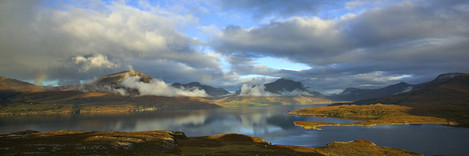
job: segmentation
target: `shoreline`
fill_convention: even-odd
[[[293,114],[301,116],[322,117],[353,120],[358,120],[354,123],[336,123],[318,122],[298,121],[294,121],[295,125],[306,129],[323,130],[319,127],[332,126],[366,126],[368,127],[378,125],[410,125],[433,124],[452,126],[459,126],[463,124],[443,118],[429,116],[411,115],[412,108],[411,107],[396,105],[375,104],[373,105],[348,105],[316,107],[312,107],[293,111],[289,111],[289,114]]]
[[[167,131],[163,130],[132,132],[104,131],[72,131],[66,130],[39,132],[32,130],[28,130],[5,134],[0,134],[0,153],[18,155],[24,154],[59,155],[77,154],[82,155],[179,155],[342,155],[346,154],[373,155],[423,155],[421,154],[407,151],[403,149],[379,146],[370,141],[364,140],[357,140],[346,142],[332,142],[323,147],[310,147],[286,145],[273,145],[260,138],[247,135],[231,133],[208,136],[190,137],[186,137],[183,132]]]

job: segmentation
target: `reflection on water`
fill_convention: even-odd
[[[436,125],[403,125],[399,126],[389,125],[369,127],[323,127],[324,131],[305,130],[293,125],[294,120],[342,123],[350,123],[355,121],[338,119],[305,117],[294,115],[289,115],[287,111],[299,109],[306,106],[285,106],[280,107],[236,108],[225,108],[209,110],[176,111],[168,112],[150,112],[114,115],[52,115],[30,116],[9,116],[0,118],[0,133],[8,133],[20,130],[31,129],[42,131],[61,130],[118,131],[131,131],[164,130],[182,131],[189,136],[202,136],[226,133],[239,133],[256,136],[274,144],[296,145],[316,147],[335,141],[349,141],[359,139],[370,140],[381,146],[386,146],[406,149],[411,151],[428,154],[446,154],[450,155],[467,154],[465,146],[469,145],[469,128],[458,128]]]

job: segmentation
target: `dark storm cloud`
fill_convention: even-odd
[[[230,1],[223,1],[193,1],[189,5],[182,1],[159,6],[143,2],[129,5],[125,2],[73,1],[62,3],[35,1],[0,1],[0,75],[25,80],[31,80],[38,75],[45,74],[52,80],[56,80],[61,84],[74,84],[81,80],[89,79],[132,68],[169,83],[176,82],[186,83],[196,81],[219,87],[228,87],[235,91],[242,83],[257,82],[269,82],[280,76],[303,82],[314,90],[335,91],[349,87],[366,87],[373,88],[403,81],[414,83],[430,80],[442,72],[468,72],[469,26],[469,3],[465,1],[431,1],[427,0],[403,1],[382,1],[362,0],[336,1],[296,0],[292,1],[274,0],[248,0]],[[262,65],[257,62],[262,57],[278,58],[307,65],[310,69],[274,69],[267,64]],[[221,26],[230,23],[234,25],[219,30]],[[267,77],[254,79],[252,75],[262,75]],[[208,42],[202,41],[195,37],[207,38]],[[219,22],[224,19],[232,19],[233,21]],[[193,34],[204,34],[207,36],[198,36]],[[237,18],[224,18],[231,15]],[[200,28],[204,33],[196,32]],[[340,15],[347,12],[351,14]]]
[[[0,74],[7,76],[24,80],[31,80],[38,74],[47,74],[50,81],[56,79],[62,82],[89,79],[124,70],[129,70],[130,66],[143,72],[148,72],[150,76],[166,78],[181,81],[199,81],[208,82],[212,79],[224,78],[218,54],[201,52],[192,47],[203,45],[201,41],[185,35],[178,28],[182,25],[188,24],[198,21],[194,16],[175,14],[157,7],[143,10],[117,2],[103,3],[96,3],[86,2],[83,6],[79,4],[74,6],[55,4],[50,7],[43,7],[46,4],[22,1],[0,1],[0,46],[3,50],[0,54]]]
[[[284,58],[309,65],[312,69],[294,73],[297,77],[302,77],[306,80],[310,78],[336,78],[330,82],[347,77],[353,80],[338,81],[335,86],[357,86],[365,84],[376,85],[383,85],[405,80],[412,81],[417,78],[421,80],[435,76],[439,73],[459,71],[464,72],[469,72],[468,68],[469,30],[469,3],[461,1],[445,1],[445,5],[440,1],[406,1],[379,8],[370,9],[356,15],[352,14],[345,15],[338,19],[325,19],[314,17],[293,17],[286,20],[276,21],[257,27],[246,29],[234,26],[227,27],[220,33],[215,36],[211,43],[216,50],[227,55],[232,55],[250,57],[262,57],[266,56]],[[371,77],[389,77],[388,82],[375,79],[362,79],[355,77],[360,74],[367,74]],[[323,88],[330,88],[330,83],[324,81]],[[274,71],[270,74],[266,73],[264,75],[277,75],[279,71]],[[398,75],[412,75],[412,78],[404,77]]]

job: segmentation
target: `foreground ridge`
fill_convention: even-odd
[[[184,133],[164,130],[132,132],[123,132],[109,131],[105,132],[83,131],[74,131],[64,130],[44,132],[39,132],[32,130],[27,130],[13,133],[0,135],[0,153],[7,155],[23,155],[28,154],[51,155],[155,155],[256,155],[362,155],[422,155],[417,153],[411,152],[401,149],[377,146],[372,142],[365,140],[358,140],[347,142],[337,142],[331,143],[324,147],[314,148],[308,147],[281,145],[271,145],[260,138],[239,134],[223,134],[199,137],[186,137]]]

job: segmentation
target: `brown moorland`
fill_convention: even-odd
[[[440,118],[428,116],[419,116],[410,114],[412,108],[407,106],[391,105],[376,104],[374,105],[350,105],[332,106],[314,107],[288,112],[291,114],[295,114],[304,116],[337,118],[353,120],[360,120],[355,123],[345,124],[333,123],[317,122],[295,121],[294,124],[303,128],[308,129],[322,130],[318,127],[329,126],[363,126],[386,125],[418,124],[442,124],[449,125],[453,124],[453,123],[443,118]]]
[[[251,107],[270,106],[293,105],[301,105],[322,104],[330,104],[334,102],[326,98],[321,97],[303,96],[229,96],[231,97],[227,97],[216,100],[216,102],[225,107]]]
[[[445,81],[434,81],[427,83],[425,87],[392,96],[358,101],[353,103],[358,105],[341,105],[321,107],[314,107],[290,112],[290,114],[296,114],[306,116],[339,118],[355,120],[360,120],[359,122],[350,124],[344,124],[324,123],[314,122],[296,121],[295,125],[306,128],[317,129],[322,126],[371,126],[379,124],[441,124],[446,125],[467,127],[469,123],[469,74],[463,74]]]
[[[31,130],[0,135],[0,153],[7,155],[24,155],[28,154],[45,155],[283,155],[366,155],[422,155],[417,153],[411,152],[401,149],[377,146],[372,142],[364,140],[358,140],[350,142],[337,142],[331,143],[324,147],[314,148],[309,147],[278,145],[271,145],[259,138],[240,134],[223,134],[201,137],[186,137],[183,132],[161,131],[123,132],[100,132],[78,131],[61,131],[39,132]]]

